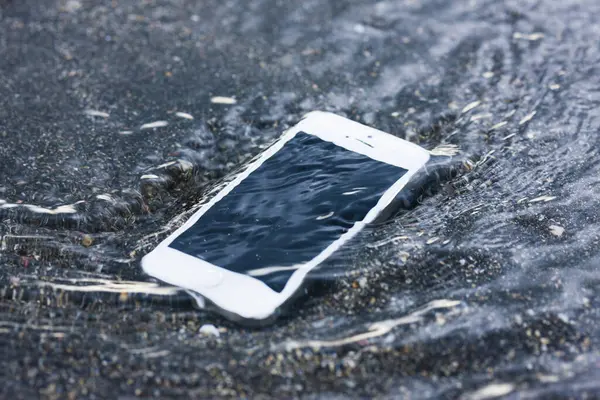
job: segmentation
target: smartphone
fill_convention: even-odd
[[[143,270],[152,277],[187,290],[196,299],[199,306],[213,307],[228,318],[242,322],[258,323],[273,320],[303,291],[309,273],[327,260],[366,226],[388,212],[412,178],[424,168],[430,156],[428,151],[402,139],[333,114],[315,111],[308,114],[226,184],[184,224],[142,259]]]

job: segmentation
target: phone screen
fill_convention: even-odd
[[[310,261],[352,227],[357,221],[361,221],[376,204],[385,191],[406,173],[405,169],[378,161],[323,140],[315,136],[300,132],[234,188],[231,192],[205,212],[195,224],[171,242],[170,247],[218,266],[235,272],[248,274],[262,281],[274,290],[280,292],[297,266]]]

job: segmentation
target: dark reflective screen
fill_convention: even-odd
[[[254,270],[277,267],[287,267],[308,262],[352,227],[355,222],[362,220],[388,188],[406,173],[404,169],[375,160],[304,133],[299,133],[278,152],[267,160],[229,193],[212,207],[189,229],[171,243],[170,247],[232,271],[244,273]],[[293,271],[284,269],[268,273],[264,270],[258,278],[275,290],[281,291]]]

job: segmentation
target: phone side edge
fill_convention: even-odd
[[[374,221],[392,205],[396,197],[408,184],[415,175],[424,168],[429,157],[426,157],[421,165],[409,170],[383,193],[375,207],[372,208],[363,220],[356,222],[348,232],[341,236],[334,242],[327,247],[318,255],[295,271],[289,279],[284,289],[281,293],[289,297],[293,296],[302,286],[307,274],[312,270],[316,268],[348,242],[368,225]]]

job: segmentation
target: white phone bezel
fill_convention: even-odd
[[[379,215],[394,199],[415,173],[429,161],[429,152],[412,143],[331,113],[315,111],[308,114],[296,125],[285,132],[279,139],[197,211],[188,221],[163,241],[151,252],[142,259],[143,270],[148,274],[164,282],[198,293],[229,314],[252,320],[264,320],[272,316],[279,307],[294,295],[301,286],[307,273],[325,260]],[[284,145],[300,131],[313,135],[347,149],[367,156],[376,160],[404,168],[408,171],[384,193],[374,208],[370,210],[366,216],[309,262],[299,265],[279,294],[261,281],[251,276],[230,271],[169,247],[171,242],[194,224],[211,207],[224,197],[269,158],[279,151]]]

